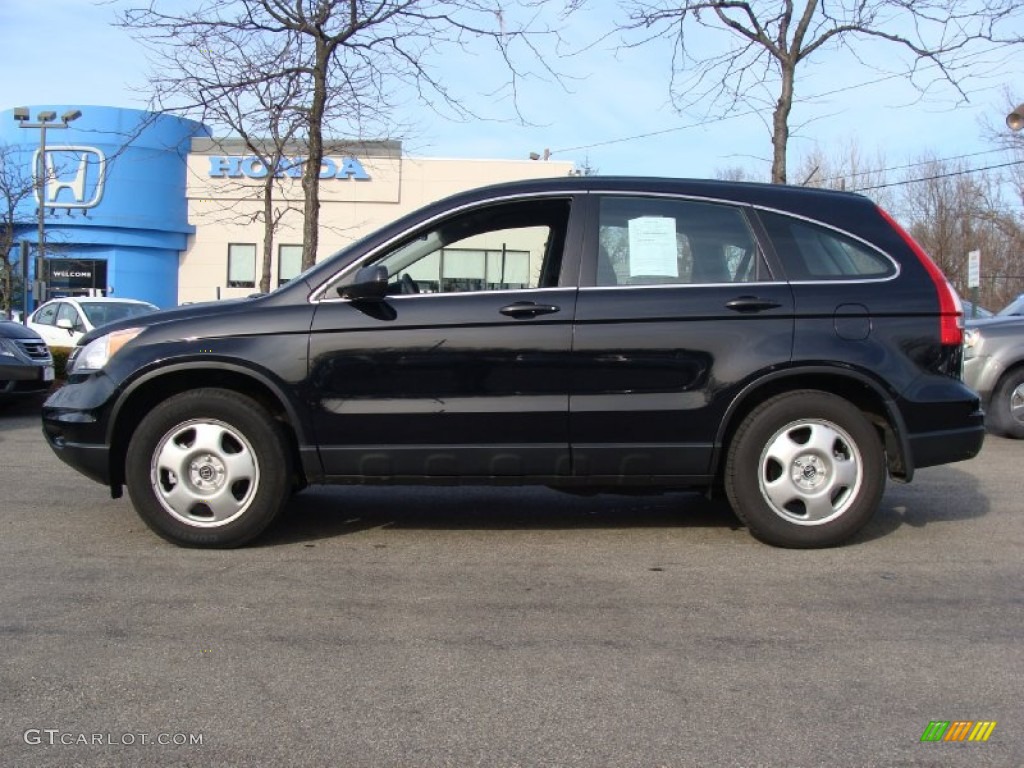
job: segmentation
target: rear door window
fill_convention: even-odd
[[[599,286],[718,284],[753,282],[766,278],[765,270],[744,214],[737,207],[700,201],[633,197],[608,197],[601,200],[599,219],[599,250],[595,283]]]

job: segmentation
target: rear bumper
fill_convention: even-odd
[[[971,459],[979,453],[983,444],[985,433],[983,414],[979,409],[976,419],[978,423],[961,429],[937,431],[913,435],[909,439],[910,450],[913,458],[913,467],[920,468],[956,462]]]
[[[984,412],[978,394],[959,380],[943,377],[923,377],[898,404],[903,421],[903,430],[910,474],[916,469],[972,459],[980,452],[985,438]]]

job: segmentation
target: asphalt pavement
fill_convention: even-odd
[[[647,497],[576,497],[540,488],[307,488],[258,544],[232,552],[178,549],[148,531],[128,503],[62,465],[45,446],[36,402],[0,410],[0,766],[316,766],[421,768],[781,766],[1024,766],[1024,480],[1024,443],[989,437],[981,455],[970,462],[919,471],[912,485],[889,484],[878,516],[852,544],[825,551],[784,551],[755,542],[724,506],[684,493]],[[996,723],[987,741],[921,741],[930,722]]]

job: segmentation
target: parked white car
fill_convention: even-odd
[[[83,297],[69,298],[54,299],[43,304],[29,316],[28,327],[36,331],[50,347],[74,347],[81,336],[97,327],[120,320],[157,311],[158,307],[150,303],[137,300],[116,298]]]

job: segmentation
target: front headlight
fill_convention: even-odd
[[[142,332],[143,328],[128,328],[109,333],[90,342],[69,360],[69,373],[86,373],[101,370],[120,349]]]
[[[12,341],[4,337],[0,337],[0,357],[12,357],[20,360],[23,359],[23,355],[16,344]]]
[[[965,359],[969,359],[975,356],[977,347],[980,346],[982,339],[981,331],[976,328],[965,329],[963,342]]]

